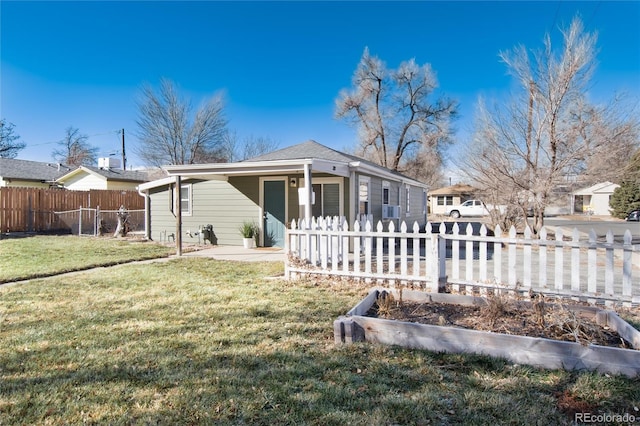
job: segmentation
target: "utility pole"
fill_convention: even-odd
[[[122,166],[123,170],[126,170],[126,162],[125,143],[125,130],[123,127],[122,132]]]

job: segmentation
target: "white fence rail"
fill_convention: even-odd
[[[633,246],[630,231],[625,232],[622,244],[614,242],[612,233],[608,232],[604,242],[598,241],[592,230],[587,239],[580,239],[580,233],[576,230],[567,238],[559,227],[553,236],[543,227],[537,240],[533,238],[528,227],[521,238],[517,236],[515,228],[510,229],[507,237],[503,237],[499,227],[492,236],[484,225],[474,231],[470,224],[462,231],[455,222],[449,234],[442,222],[436,233],[432,232],[432,225],[428,223],[425,231],[415,224],[409,230],[404,221],[396,231],[394,222],[389,222],[386,231],[382,222],[378,222],[374,230],[369,220],[362,226],[360,221],[356,221],[351,229],[344,218],[314,218],[310,224],[292,222],[286,238],[289,256],[286,267],[287,277],[299,274],[322,274],[351,277],[381,283],[421,286],[434,291],[443,291],[447,282],[455,292],[474,291],[490,288],[506,288],[525,292],[530,290],[565,297],[577,297],[608,302],[640,303],[640,261],[640,246]]]

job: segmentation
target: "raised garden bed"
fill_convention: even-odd
[[[446,320],[440,325],[426,324],[375,317],[379,300],[388,295],[405,303],[458,305],[461,310],[465,307],[482,307],[488,305],[487,299],[479,297],[403,290],[401,294],[395,289],[374,289],[357,305],[346,314],[334,321],[334,335],[336,343],[349,343],[363,341],[450,353],[474,353],[503,358],[515,363],[553,369],[580,370],[589,370],[635,377],[640,375],[640,332],[619,317],[615,312],[591,306],[567,305],[564,308],[584,318],[592,317],[593,322],[617,334],[627,348],[558,340],[462,328],[450,325]]]

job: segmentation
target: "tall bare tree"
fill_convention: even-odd
[[[55,149],[52,153],[53,158],[57,161],[64,164],[76,166],[87,165],[91,166],[96,164],[97,158],[98,148],[88,144],[88,136],[80,133],[79,129],[69,126],[65,131],[66,133],[64,139],[58,142],[59,148]]]
[[[435,98],[438,85],[436,77],[429,64],[419,65],[413,59],[401,63],[397,69],[387,69],[384,63],[378,58],[369,54],[366,48],[354,73],[351,90],[342,90],[336,100],[335,114],[337,118],[344,119],[357,126],[359,133],[359,145],[356,153],[382,166],[392,170],[405,173],[428,183],[441,176],[442,154],[443,148],[450,143],[450,123],[456,112],[456,102],[443,96]]]
[[[279,145],[279,143],[269,137],[257,136],[251,135],[240,139],[235,131],[229,131],[225,137],[225,155],[230,162],[235,161],[242,161],[268,153],[277,149]]]
[[[14,124],[7,122],[4,118],[0,120],[0,158],[15,158],[20,150],[24,149],[26,143],[19,141],[20,137],[14,131]]]
[[[223,155],[223,139],[226,133],[226,121],[223,110],[224,104],[222,94],[216,94],[206,100],[193,115],[190,101],[183,99],[178,95],[175,85],[170,80],[161,79],[159,94],[149,85],[143,85],[138,103],[139,112],[137,120],[138,130],[137,135],[140,141],[137,152],[141,159],[150,165],[159,166],[170,164],[189,164],[226,161]]]
[[[548,34],[544,40],[544,48],[530,53],[523,45],[499,55],[518,84],[519,91],[510,101],[488,108],[482,100],[477,109],[476,130],[463,168],[478,183],[488,191],[503,195],[503,200],[520,206],[522,212],[533,211],[533,229],[536,234],[543,227],[545,210],[550,204],[554,189],[567,182],[567,178],[594,168],[594,161],[605,152],[618,153],[637,143],[638,122],[633,114],[626,115],[616,107],[591,105],[587,100],[586,94],[595,65],[597,35],[584,31],[581,21],[576,18],[567,29],[561,30],[563,41],[561,49],[555,49]]]

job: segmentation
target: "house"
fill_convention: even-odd
[[[610,216],[609,205],[610,198],[614,191],[619,185],[607,181],[585,188],[573,192],[572,195],[575,201],[571,204],[574,206],[574,212],[579,212],[590,213],[596,215]]]
[[[136,190],[138,185],[149,180],[146,172],[142,171],[125,170],[105,167],[80,166],[55,179],[58,184],[69,190],[83,191],[95,189],[106,190]]]
[[[445,215],[447,206],[458,205],[469,199],[472,199],[477,189],[471,186],[464,184],[454,184],[456,185],[440,188],[429,192],[429,206],[431,214]]]
[[[52,186],[56,186],[55,182],[57,178],[68,172],[71,168],[67,166],[57,163],[38,162],[34,161],[4,158],[0,158],[0,187],[23,187],[48,188]]]
[[[351,224],[363,216],[376,223],[380,220],[385,222],[394,221],[396,225],[405,220],[410,227],[415,222],[424,227],[427,217],[426,207],[427,187],[422,183],[354,156],[333,150],[314,141],[309,141],[240,162],[226,163],[164,166],[170,177],[140,185],[138,190],[146,196],[147,224],[147,238],[162,239],[182,228],[181,237],[185,241],[195,241],[197,231],[208,224],[213,226],[214,242],[223,245],[242,245],[242,239],[238,229],[243,222],[255,222],[260,229],[260,245],[283,247],[285,227],[295,219],[323,216],[344,216]],[[179,205],[181,222],[177,221],[175,205]]]

